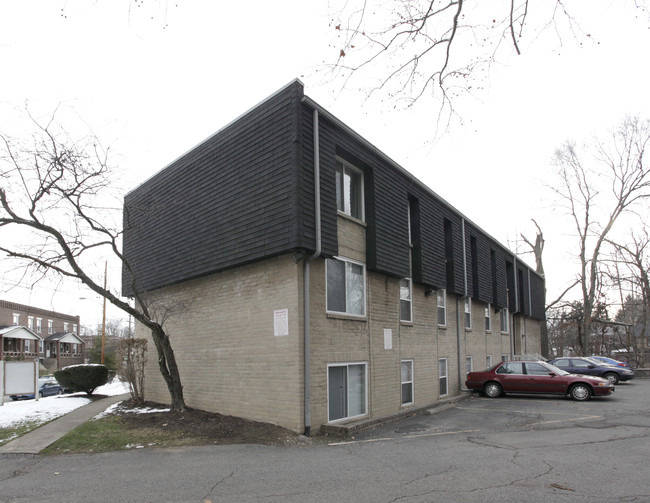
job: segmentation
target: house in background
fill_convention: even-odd
[[[50,370],[60,369],[68,365],[84,363],[83,348],[84,342],[77,336],[80,325],[80,317],[65,314],[7,301],[0,300],[0,359],[16,359],[39,358],[44,367]]]
[[[295,80],[191,150],[126,196],[124,218],[124,254],[135,271],[136,288],[177,313],[165,321],[181,374],[186,402],[191,407],[265,421],[308,433],[326,426],[411,412],[461,393],[466,373],[524,353],[540,353],[540,327],[544,320],[544,281],[535,271],[395,162],[307,96],[300,81]],[[147,399],[168,403],[169,393],[158,371],[156,357],[147,359]],[[123,295],[132,296],[132,278],[123,270]],[[142,325],[136,325],[136,337],[150,336]]]

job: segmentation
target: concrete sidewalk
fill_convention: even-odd
[[[121,401],[127,400],[131,397],[130,393],[120,395],[112,396],[95,400],[64,415],[0,447],[0,454],[12,453],[29,454],[37,454],[46,447],[60,438],[70,431],[99,414],[112,405]]]

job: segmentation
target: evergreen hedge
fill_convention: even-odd
[[[109,373],[108,369],[105,365],[91,364],[82,364],[78,365],[69,366],[55,372],[54,376],[60,385],[73,391],[73,392],[82,391],[90,396],[96,388],[107,383]]]

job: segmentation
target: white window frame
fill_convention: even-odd
[[[39,342],[39,353],[43,353],[44,351],[44,341],[41,339]]]
[[[365,318],[366,314],[366,297],[367,293],[366,280],[366,267],[364,263],[343,257],[334,257],[334,258],[326,260],[325,274],[326,290],[326,312],[329,314],[341,314],[343,315],[361,318]],[[345,270],[346,278],[345,282],[346,288],[345,294],[347,299],[348,294],[347,285],[347,278],[348,264],[353,264],[361,267],[362,269],[363,303],[362,314],[354,313],[347,313],[347,300],[346,303],[346,311],[336,311],[329,309],[328,300],[328,290],[329,286],[327,281],[328,275],[328,267],[330,260],[336,260],[345,264]]]
[[[77,334],[78,336],[78,330],[77,332],[78,327],[77,324],[73,324],[73,333]]]
[[[446,396],[449,394],[448,369],[448,358],[439,358],[438,362],[439,378],[439,397]],[[445,393],[442,393],[443,387],[442,386],[444,382]],[[444,375],[442,371],[443,367],[442,362],[444,362]]]
[[[446,289],[439,289],[436,294],[437,302],[437,309],[438,325],[442,327],[447,327],[447,300]],[[440,317],[441,311],[444,318],[441,323]],[[442,297],[442,304],[440,303]]]
[[[68,332],[69,324],[68,322],[64,322],[64,329],[63,329],[66,333]]]
[[[335,423],[366,416],[368,415],[368,367],[367,362],[359,361],[361,362],[351,362],[327,364],[327,405],[328,423]],[[346,367],[347,369],[352,366],[357,366],[361,364],[364,368],[364,412],[360,414],[338,418],[333,420],[329,419],[330,407],[329,399],[330,395],[329,386],[330,388],[329,369],[332,367]],[[348,412],[349,414],[349,398],[350,394],[349,379],[349,371],[348,369],[347,388],[347,392]]]
[[[502,354],[501,357],[501,361],[509,361],[510,359],[510,355],[508,354]]]
[[[473,371],[473,357],[471,356],[466,356],[465,367],[466,365],[466,374],[467,374]]]
[[[20,314],[18,313],[12,313],[12,325],[16,325],[14,326],[20,325]]]
[[[48,320],[48,334],[53,334],[54,332],[54,320]]]
[[[470,330],[472,329],[472,306],[471,297],[466,297],[464,300],[464,317],[465,329]]]
[[[36,329],[37,333],[42,333],[42,318],[36,318]]]
[[[360,216],[353,216],[351,210],[351,201],[345,199],[347,194],[342,186],[338,183],[336,183],[336,189],[337,209],[344,214],[360,221],[365,222],[365,203],[364,199],[365,185],[364,175],[363,171],[343,159],[339,157],[336,157],[336,162],[341,164],[342,168],[340,183],[344,185],[345,176],[346,172],[351,172],[360,176],[359,198],[360,212]],[[339,208],[339,196],[341,190],[343,193],[343,209]],[[336,169],[337,175],[339,171],[337,164]]]
[[[401,405],[404,406],[411,405],[415,402],[414,397],[414,359],[406,359],[401,361],[400,369],[401,385],[400,391],[401,399]],[[410,366],[410,380],[405,380],[404,372],[403,371],[403,366],[406,364]],[[410,401],[405,401],[404,394],[404,385],[410,386]]]
[[[491,305],[490,303],[487,303],[485,307],[485,328],[486,332],[491,332],[492,326]]]
[[[32,316],[28,316],[28,324],[27,328],[33,331],[34,329],[34,317]]]
[[[413,323],[413,305],[412,298],[413,300],[412,280],[409,278],[404,278],[400,280],[400,322]],[[408,303],[408,319],[402,319],[402,303]],[[408,298],[404,298],[403,294],[405,289],[402,284],[403,282],[407,282],[408,290]]]
[[[25,339],[23,348],[24,352],[31,352],[31,342],[29,339]]]
[[[486,355],[486,368],[491,368],[493,364],[492,363],[492,355],[488,355],[490,354]]]
[[[500,329],[501,333],[509,333],[509,315],[508,308],[502,308],[500,312]]]

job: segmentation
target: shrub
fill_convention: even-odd
[[[54,375],[60,385],[73,391],[83,391],[90,396],[96,388],[108,382],[108,369],[105,365],[91,364],[82,364],[78,365],[69,366],[55,372]]]

